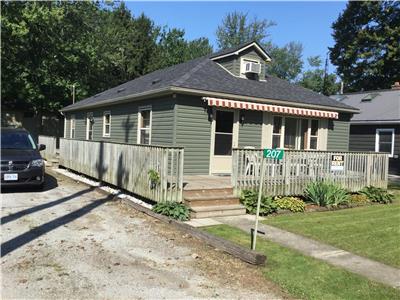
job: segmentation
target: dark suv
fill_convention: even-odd
[[[1,187],[16,186],[35,186],[39,188],[43,188],[44,182],[44,174],[45,170],[44,161],[39,152],[40,151],[45,149],[45,145],[36,145],[29,132],[24,129],[6,128],[1,128]]]

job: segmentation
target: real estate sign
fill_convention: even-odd
[[[266,158],[270,158],[280,160],[282,160],[284,155],[284,150],[282,149],[264,149],[263,152],[263,157]]]
[[[332,155],[331,160],[331,171],[344,171],[344,155]]]

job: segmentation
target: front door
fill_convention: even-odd
[[[214,110],[213,114],[212,139],[211,143],[212,147],[211,152],[211,165],[210,167],[211,173],[218,174],[230,174],[232,169],[232,147],[237,146],[237,118],[238,112],[231,110]]]

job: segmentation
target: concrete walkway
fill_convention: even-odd
[[[396,268],[351,253],[317,241],[274,227],[259,223],[259,230],[265,232],[265,235],[259,235],[258,238],[263,238],[277,243],[283,246],[294,249],[304,254],[314,258],[322,260],[332,265],[343,268],[351,272],[359,274],[370,279],[396,288],[400,288],[400,270]],[[248,232],[254,227],[255,216],[244,216],[226,217],[214,218],[218,221],[238,228]]]

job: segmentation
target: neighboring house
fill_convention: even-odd
[[[68,106],[61,110],[65,117],[65,129],[64,134],[65,138],[136,144],[144,144],[185,147],[184,174],[227,174],[231,172],[232,159],[231,155],[233,147],[274,147],[292,149],[348,151],[349,120],[358,110],[350,106],[288,82],[266,74],[265,68],[272,59],[258,43],[253,42],[151,73]]]
[[[63,126],[64,126],[62,118],[59,113],[47,113],[42,116],[42,121],[40,118],[35,112],[32,105],[23,101],[2,99],[1,108],[1,127],[22,127],[28,130],[36,141],[38,141],[38,134],[61,137],[64,129]]]
[[[333,96],[336,99],[343,103],[360,109],[360,114],[355,114],[351,120],[350,135],[349,150],[354,151],[365,151],[386,152],[390,154],[389,163],[389,172],[395,174],[400,174],[400,85],[398,82],[389,90],[380,90],[346,94]]]

